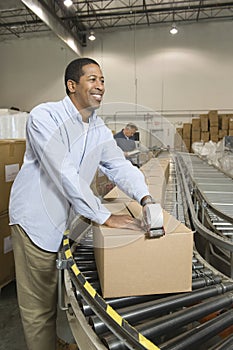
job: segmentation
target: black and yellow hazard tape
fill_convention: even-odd
[[[160,348],[154,344],[140,333],[123,318],[109,305],[105,301],[92,286],[85,278],[86,277],[82,274],[74,260],[70,247],[68,236],[69,232],[68,230],[64,233],[63,244],[63,248],[64,254],[66,259],[72,260],[70,267],[76,277],[90,296],[113,321],[115,323],[122,328],[141,345],[144,349],[151,350],[160,350]]]

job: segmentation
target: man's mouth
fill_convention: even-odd
[[[102,95],[100,94],[91,94],[96,101],[100,102],[102,99]]]

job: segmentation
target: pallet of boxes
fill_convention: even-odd
[[[25,151],[25,140],[17,139],[1,139],[0,142],[0,210],[0,288],[6,285],[10,282],[15,279],[14,259],[13,255],[8,211],[10,191],[13,182],[22,164]]]
[[[233,136],[233,114],[218,114],[218,111],[214,110],[209,112],[206,114],[202,114],[198,117],[193,118],[191,123],[183,123],[183,128],[176,128],[175,140],[174,146],[177,151],[192,152],[192,144],[195,142],[203,142],[205,143],[211,141],[216,143],[223,139],[226,136]]]

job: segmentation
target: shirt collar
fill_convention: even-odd
[[[66,109],[71,116],[76,119],[76,118],[80,121],[82,122],[82,118],[79,112],[67,94],[63,100],[64,106],[65,104]],[[93,111],[93,112],[89,119],[90,123],[93,119],[93,121],[97,119],[97,116],[96,111]]]

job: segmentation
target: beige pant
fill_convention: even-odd
[[[19,225],[13,225],[11,228],[16,271],[16,277],[18,301],[28,350],[56,350],[56,324],[57,302],[57,275],[56,262],[57,254],[44,251],[33,244],[24,231]]]

